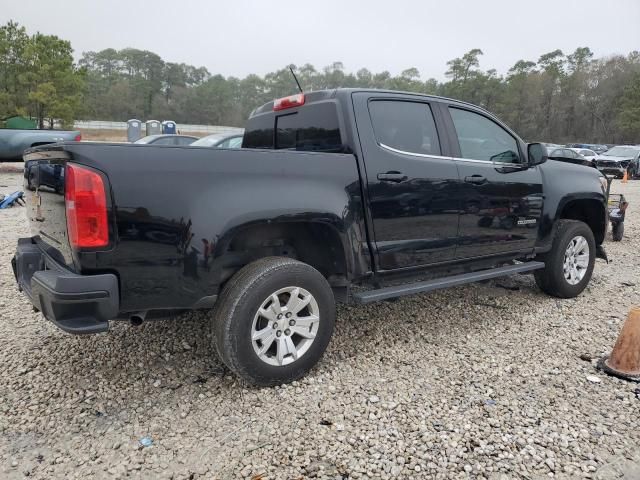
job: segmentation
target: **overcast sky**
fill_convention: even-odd
[[[155,51],[166,61],[205,66],[210,72],[243,77],[250,73],[264,74],[292,63],[299,65],[310,63],[319,68],[340,60],[350,72],[365,66],[375,72],[388,70],[394,75],[409,67],[417,67],[423,77],[443,78],[447,61],[475,48],[482,48],[481,69],[495,68],[503,74],[519,59],[537,60],[540,55],[558,48],[569,54],[579,46],[588,46],[599,56],[629,52],[640,47],[640,0],[385,0],[324,0],[312,2],[281,0],[262,1],[168,0],[142,1],[128,0],[0,0],[0,24],[12,19],[25,26],[31,34],[39,31],[70,40],[78,58],[85,51],[131,47]]]

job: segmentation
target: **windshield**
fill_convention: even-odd
[[[148,136],[139,139],[134,142],[136,144],[146,144],[155,139],[157,137],[155,136]]]
[[[637,154],[639,150],[634,148],[626,147],[614,147],[609,150],[606,153],[607,156],[622,157],[633,157]]]
[[[211,136],[207,136],[200,139],[192,143],[191,142],[191,146],[202,146],[211,147],[216,145],[221,142],[225,138],[218,135],[215,135]]]

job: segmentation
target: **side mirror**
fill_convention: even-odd
[[[527,145],[528,161],[528,166],[534,166],[539,165],[546,162],[548,158],[547,151],[545,147],[540,143],[531,143]]]

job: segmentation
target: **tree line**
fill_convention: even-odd
[[[211,73],[207,68],[165,61],[154,52],[129,48],[120,50],[110,49],[84,53],[78,63],[74,63],[70,43],[56,37],[38,34],[30,36],[13,21],[0,28],[0,116],[16,113],[26,114],[38,119],[59,118],[68,123],[74,119],[93,119],[122,121],[130,118],[172,120],[181,123],[241,126],[254,108],[273,99],[295,93],[297,87],[287,66],[263,76],[252,74],[242,78]],[[448,62],[444,82],[431,78],[423,80],[418,68],[409,68],[394,76],[388,71],[375,73],[363,68],[354,73],[346,71],[341,61],[319,69],[310,64],[293,67],[304,90],[313,90],[341,87],[359,87],[389,89],[447,96],[480,105],[500,117],[526,139],[561,143],[582,141],[603,143],[640,142],[640,51],[595,58],[589,47],[581,47],[570,53],[557,50],[542,54],[538,59],[520,59],[504,74],[480,68],[482,49],[473,49]]]
[[[0,28],[0,119],[12,115],[23,115],[37,119],[39,127],[43,128],[46,119],[52,124],[54,119],[61,119],[69,124],[83,109],[84,92],[86,83],[86,71],[74,65],[73,50],[70,43],[54,36],[37,33],[29,36],[24,28],[11,21]]]

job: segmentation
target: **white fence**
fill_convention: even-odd
[[[183,124],[177,123],[177,129],[181,132],[200,132],[209,134],[220,133],[230,133],[243,132],[242,128],[223,126],[197,125]],[[85,129],[108,130],[127,130],[127,122],[96,121],[83,121],[74,121],[74,129]]]

